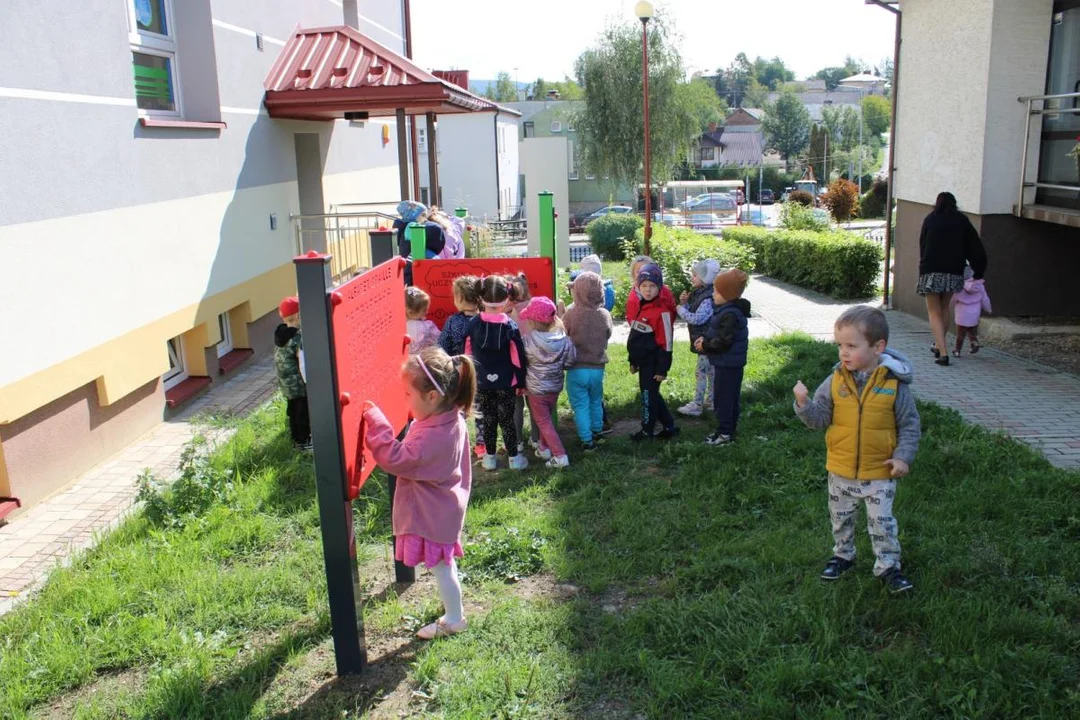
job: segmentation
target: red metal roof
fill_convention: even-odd
[[[393,116],[400,107],[410,115],[431,112],[442,114],[496,110],[493,103],[421,69],[407,59],[347,26],[297,29],[280,53],[263,84],[266,91],[264,103],[271,117],[296,119],[327,120],[343,118],[346,112],[367,112],[370,117]]]

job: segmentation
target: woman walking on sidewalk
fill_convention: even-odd
[[[973,225],[958,209],[956,199],[952,193],[942,192],[937,197],[934,210],[924,220],[920,237],[920,260],[917,293],[925,297],[929,321],[934,338],[933,352],[939,365],[948,366],[949,356],[947,345],[948,313],[952,296],[963,289],[965,264],[970,264],[976,279],[982,279],[986,270],[987,258],[983,245]]]

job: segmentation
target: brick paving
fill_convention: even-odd
[[[79,550],[90,547],[105,533],[131,512],[136,492],[136,478],[147,468],[158,478],[171,478],[176,474],[182,448],[197,432],[196,423],[200,417],[219,415],[244,416],[272,397],[276,387],[273,357],[269,355],[239,370],[226,382],[216,385],[181,414],[161,424],[117,454],[85,473],[64,490],[16,517],[11,523],[0,527],[0,616],[38,587],[57,565],[67,561]],[[213,442],[219,442],[231,434],[227,429],[209,433]]]
[[[1005,433],[1036,448],[1055,466],[1080,470],[1080,378],[997,350],[984,344],[979,354],[953,358],[950,367],[935,366],[929,348],[932,338],[927,322],[898,311],[889,311],[890,346],[907,354],[915,366],[914,389],[918,397],[956,410],[970,422]],[[854,303],[844,303],[822,295],[756,275],[745,292],[754,312],[781,330],[805,332],[821,339],[831,339],[834,319]],[[821,379],[803,379],[809,385]]]

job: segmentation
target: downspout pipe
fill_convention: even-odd
[[[883,306],[888,309],[891,305],[890,290],[891,255],[893,244],[893,229],[895,189],[895,158],[897,134],[897,112],[899,96],[900,61],[902,34],[902,14],[900,9],[879,0],[866,0],[867,4],[877,5],[895,14],[896,26],[895,31],[892,97],[888,179],[887,188],[884,263]]]
[[[497,216],[502,219],[501,215],[502,205],[501,188],[500,165],[501,159],[499,153],[499,134],[498,121],[500,109],[497,105],[495,107],[494,124],[495,167],[496,193],[497,201]]]

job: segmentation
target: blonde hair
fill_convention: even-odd
[[[864,336],[870,345],[883,341],[887,343],[889,336],[888,322],[884,313],[879,309],[864,305],[860,305],[849,308],[836,320],[834,328],[838,330],[847,327],[854,327]]]
[[[406,310],[409,315],[422,316],[426,313],[430,305],[430,296],[424,291],[418,288],[410,286],[406,288]]]
[[[407,375],[413,388],[424,393],[435,391],[440,392],[442,399],[437,409],[439,413],[447,412],[456,406],[467,417],[471,414],[476,392],[476,374],[472,359],[463,355],[450,356],[439,347],[429,347],[417,354],[408,358],[403,367],[403,373]]]

